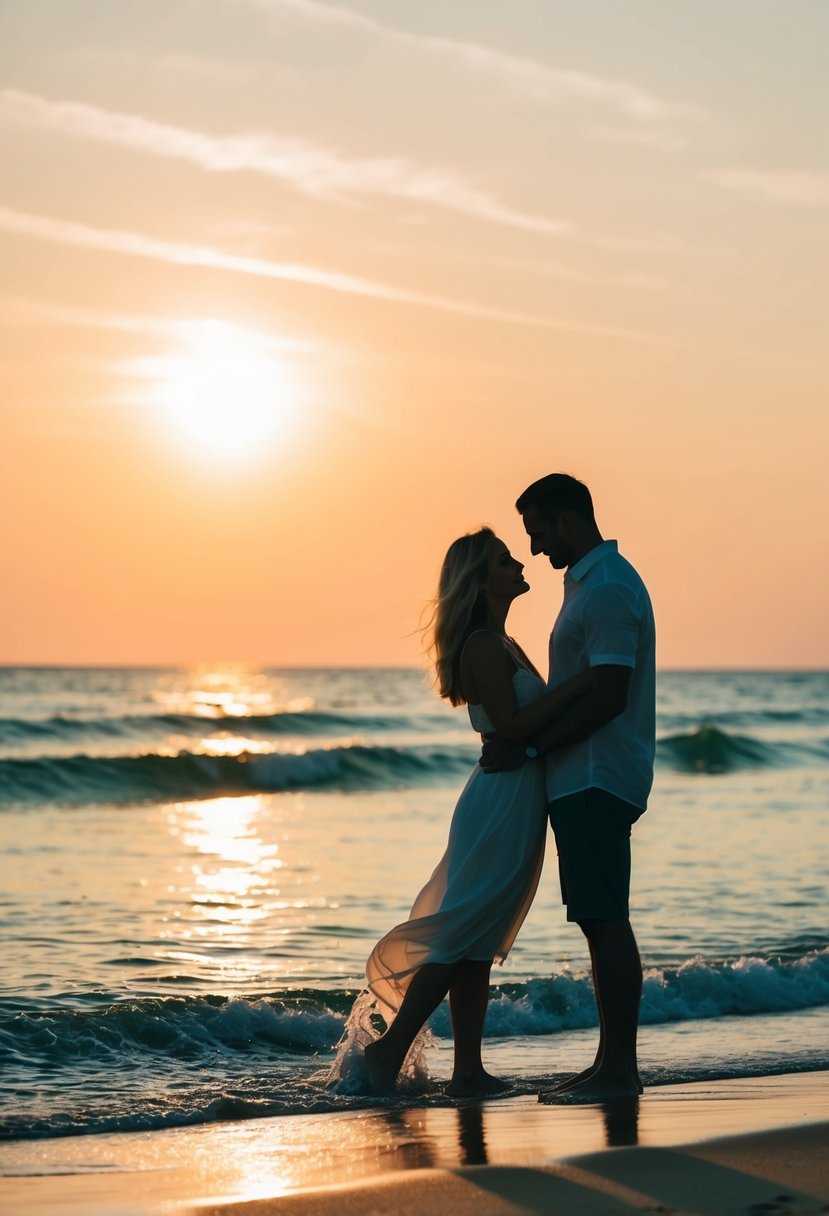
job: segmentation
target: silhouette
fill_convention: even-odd
[[[543,859],[546,826],[545,766],[537,759],[516,770],[489,777],[476,767],[455,807],[445,854],[415,901],[408,920],[392,929],[374,948],[366,966],[368,989],[354,1004],[330,1079],[337,1079],[347,1070],[354,1047],[363,1048],[367,1086],[375,1093],[393,1089],[401,1069],[411,1074],[416,1067],[420,1031],[448,992],[454,1036],[454,1069],[447,1093],[458,1098],[502,1091],[509,1086],[486,1071],[480,1054],[492,962],[505,959],[534,897]],[[478,733],[494,730],[515,740],[541,728],[588,689],[591,677],[585,671],[551,692],[520,646],[506,634],[505,623],[513,601],[528,590],[521,564],[489,528],[456,539],[444,560],[429,629],[439,692],[454,705],[467,704],[472,725]],[[379,1010],[387,1026],[378,1039],[371,1014]]]
[[[591,495],[584,484],[565,474],[552,474],[532,484],[517,501],[534,555],[545,554],[555,569],[565,569],[564,600],[552,631],[550,646],[550,686],[588,665],[593,679],[589,693],[523,742],[547,757],[547,791],[550,819],[556,837],[563,900],[569,921],[577,922],[589,944],[601,1035],[594,1060],[588,1069],[540,1096],[544,1102],[599,1101],[636,1096],[641,1090],[635,1049],[643,971],[628,912],[631,827],[645,809],[652,782],[655,745],[655,628],[650,600],[640,576],[618,552],[616,541],[605,541],[596,524]],[[486,771],[496,773],[525,763],[526,749],[499,734],[487,740],[481,762]]]

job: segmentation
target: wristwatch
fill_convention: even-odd
[[[539,758],[539,751],[534,745],[530,744],[525,747],[525,754],[528,759],[533,760]]]

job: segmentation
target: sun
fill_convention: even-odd
[[[181,321],[173,327],[178,345],[168,353],[140,360],[139,374],[150,381],[145,395],[164,428],[189,453],[219,465],[245,464],[272,451],[275,442],[283,443],[297,418],[297,391],[281,342],[262,333],[219,320]]]

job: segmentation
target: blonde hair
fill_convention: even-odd
[[[465,702],[460,686],[460,658],[465,642],[472,632],[483,625],[488,611],[480,587],[487,575],[494,533],[486,526],[455,540],[448,549],[441,568],[437,594],[431,605],[431,615],[423,631],[435,670],[435,683],[440,694],[455,707]]]

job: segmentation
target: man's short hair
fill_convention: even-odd
[[[521,494],[516,503],[517,510],[522,514],[531,506],[546,520],[553,521],[564,510],[571,510],[586,522],[594,522],[594,509],[591,495],[586,485],[572,476],[561,473],[555,473],[546,476],[533,483]]]

